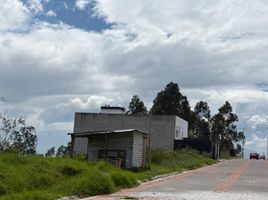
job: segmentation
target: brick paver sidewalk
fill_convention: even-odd
[[[143,184],[135,188],[122,190],[116,193],[109,195],[104,195],[96,197],[85,198],[84,200],[94,199],[99,200],[120,199],[124,199],[127,197],[131,197],[146,200],[155,200],[159,199],[176,200],[220,200],[268,200],[268,162],[261,160],[245,160],[242,159],[238,160],[234,160],[225,162],[191,171]]]

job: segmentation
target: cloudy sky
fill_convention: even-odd
[[[39,140],[38,151],[44,153],[49,147],[67,143],[69,139],[66,133],[72,132],[74,111],[97,112],[100,106],[106,104],[127,107],[132,96],[137,93],[149,109],[157,93],[170,81],[176,82],[180,85],[182,93],[188,97],[192,105],[201,100],[207,100],[213,112],[227,100],[231,102],[240,119],[239,128],[245,130],[247,138],[246,147],[247,151],[266,152],[266,138],[268,134],[268,67],[268,4],[267,0],[248,1],[244,0],[201,1],[191,0],[167,0],[163,1],[145,0],[6,0],[2,0],[0,7],[0,96],[5,98],[5,103],[0,103],[0,109],[15,117],[22,116],[37,129]]]

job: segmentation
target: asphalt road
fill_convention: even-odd
[[[268,161],[264,160],[249,160],[241,159],[239,160],[233,160],[187,172],[167,178],[143,184],[135,188],[121,191],[111,195],[88,198],[86,199],[124,199],[124,197],[137,197],[138,199],[151,200],[157,199],[184,200],[236,200],[268,200]]]

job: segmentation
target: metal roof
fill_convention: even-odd
[[[124,107],[112,106],[101,106],[101,109],[118,109],[124,111],[125,111],[125,108]]]
[[[124,129],[120,130],[114,130],[98,131],[90,131],[82,132],[72,133],[68,133],[68,135],[72,135],[78,137],[85,137],[91,135],[96,135],[111,134],[123,133],[127,133],[135,131],[145,134],[149,134],[146,132],[145,132],[135,129]]]

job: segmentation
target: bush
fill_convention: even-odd
[[[6,185],[2,182],[0,180],[0,195],[3,195],[7,193],[7,189]]]
[[[28,184],[30,185],[28,187],[32,189],[35,189],[48,187],[53,185],[55,181],[55,177],[52,176],[48,174],[41,174],[35,173],[30,177],[33,177],[29,180]]]
[[[157,164],[161,164],[163,162],[164,158],[164,153],[165,155],[164,151],[163,151],[159,149],[155,150],[151,150],[150,154],[150,158],[151,162]]]
[[[111,177],[115,185],[116,186],[122,188],[127,188],[135,186],[137,183],[137,182],[134,176],[125,172],[126,173],[122,172],[113,172],[111,175]]]
[[[33,163],[32,168],[33,172],[44,173],[46,173],[51,166],[51,164],[46,160],[39,160],[41,161],[37,161],[36,163]]]
[[[80,176],[75,177],[68,181],[64,182],[61,186],[61,190],[65,190],[69,195],[92,195],[107,194],[112,192],[116,190],[110,178],[109,177],[102,174],[97,170],[94,170],[94,169],[89,172]]]
[[[60,197],[60,196],[51,192],[41,191],[26,191],[24,192],[15,194],[7,195],[9,196],[4,196],[0,197],[0,200],[33,200],[54,200]]]
[[[58,170],[64,175],[69,176],[75,176],[81,173],[81,169],[77,169],[72,166],[64,165],[66,166],[64,166]]]

